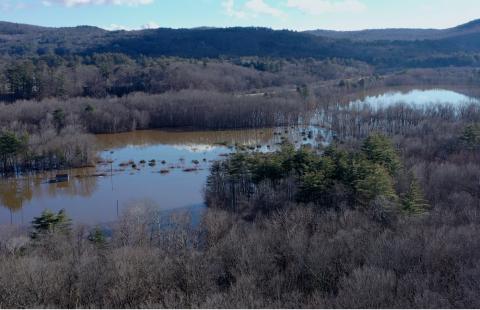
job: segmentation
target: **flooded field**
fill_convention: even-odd
[[[69,216],[77,222],[86,223],[100,223],[114,220],[119,212],[131,203],[147,201],[156,205],[163,210],[183,208],[194,208],[203,206],[203,188],[212,161],[224,158],[236,149],[241,148],[247,151],[257,151],[266,152],[277,149],[283,140],[288,139],[298,145],[324,143],[328,137],[323,137],[321,128],[316,127],[286,128],[227,131],[185,131],[181,132],[153,130],[137,131],[128,133],[97,135],[96,140],[100,159],[95,168],[74,169],[8,178],[0,180],[0,223],[26,224],[47,208],[55,212],[65,207]],[[55,182],[55,177],[60,174],[68,174],[69,181]]]
[[[136,202],[147,201],[156,205],[163,210],[201,208],[203,204],[203,189],[212,161],[221,159],[238,149],[249,151],[268,152],[277,149],[282,141],[289,140],[297,146],[307,144],[314,147],[320,144],[327,144],[331,138],[329,131],[314,125],[250,130],[222,131],[170,131],[152,130],[95,136],[99,160],[96,167],[51,172],[0,179],[0,224],[10,223],[27,224],[45,209],[55,211],[66,209],[67,213],[74,221],[87,224],[108,222],[114,220],[124,207]],[[432,90],[391,91],[380,94],[363,96],[363,99],[351,101],[350,106],[368,105],[374,107],[388,106],[399,102],[420,107],[429,104],[457,104],[479,102],[478,100],[453,91],[436,89]],[[56,183],[56,177],[61,174],[68,175],[68,180],[60,180]]]

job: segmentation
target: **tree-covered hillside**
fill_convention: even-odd
[[[474,66],[480,65],[480,32],[477,20],[467,24],[444,30],[369,30],[365,32],[338,33],[328,32],[299,32],[284,30],[273,30],[265,28],[214,28],[172,29],[164,28],[136,31],[118,31],[110,32],[96,27],[82,26],[70,28],[51,28],[5,23],[0,23],[0,54],[12,57],[20,57],[55,54],[60,56],[71,55],[91,55],[95,53],[121,53],[137,58],[141,56],[155,57],[164,56],[172,56],[188,58],[208,58],[251,56],[286,58],[309,58],[324,59],[332,57],[362,61],[384,68],[415,67]],[[357,37],[366,37],[365,41],[353,41]]]

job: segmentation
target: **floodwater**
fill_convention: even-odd
[[[78,223],[93,224],[114,221],[121,210],[131,204],[147,202],[156,205],[162,210],[202,208],[203,204],[203,189],[212,161],[224,158],[238,147],[245,146],[246,151],[268,152],[278,148],[283,139],[295,142],[296,146],[307,144],[314,146],[327,141],[330,137],[325,137],[320,127],[304,127],[226,131],[172,131],[148,130],[96,136],[99,160],[95,168],[87,168],[55,171],[0,180],[0,224],[27,224],[44,210],[48,209],[56,212],[64,208],[71,219]],[[63,173],[69,175],[68,182],[50,183],[48,181]]]
[[[450,105],[457,107],[474,103],[480,103],[478,99],[450,90],[442,89],[429,89],[425,90],[415,89],[406,91],[396,90],[380,93],[382,94],[368,95],[361,99],[350,102],[349,106],[352,107],[362,108],[364,106],[368,106],[375,110],[382,108],[387,108],[398,104],[402,104],[410,107],[423,109],[429,107],[437,105]]]
[[[72,169],[67,171],[55,171],[0,180],[0,224],[27,224],[44,210],[49,209],[56,212],[64,208],[69,216],[77,223],[96,224],[111,222],[130,204],[147,201],[156,205],[162,210],[184,209],[197,210],[203,207],[203,189],[212,161],[222,159],[229,153],[234,152],[237,146],[245,146],[251,151],[267,152],[277,149],[283,138],[295,143],[297,147],[303,144],[309,144],[314,147],[320,144],[327,144],[331,137],[330,131],[316,126],[310,125],[305,127],[226,131],[170,131],[152,130],[96,136],[99,160],[95,168]],[[366,95],[363,99],[351,101],[350,105],[369,105],[375,108],[401,103],[421,107],[427,104],[445,103],[456,104],[480,102],[476,99],[448,90],[436,89],[432,90],[391,91],[376,95]],[[67,182],[51,183],[47,182],[60,173],[67,173],[70,178]],[[310,124],[315,123],[312,117]]]

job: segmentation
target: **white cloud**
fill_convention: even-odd
[[[0,0],[0,10],[4,11],[19,10],[27,8],[27,3],[26,3],[22,1],[13,1],[13,3],[9,0]]]
[[[282,11],[269,5],[262,0],[250,0],[246,2],[245,7],[252,12],[256,14],[261,14],[270,15],[276,17],[283,17],[287,15]]]
[[[327,13],[352,12],[361,12],[366,10],[366,5],[358,0],[287,0],[286,6],[298,9],[305,13],[313,15],[319,15]]]
[[[145,5],[150,4],[154,2],[154,0],[45,0],[41,3],[46,6],[51,6],[54,4],[61,4],[70,7],[78,6],[83,5],[119,5],[134,6]]]
[[[155,22],[151,21],[141,26],[141,29],[156,29],[160,27],[160,25]]]
[[[229,16],[237,18],[242,18],[246,17],[246,13],[235,9],[235,4],[234,0],[226,0],[221,4],[224,9],[226,14]]]
[[[102,27],[106,30],[111,31],[128,30],[127,31],[133,30],[133,29],[127,26],[116,24],[111,24],[108,26]]]
[[[286,14],[282,11],[276,8],[271,6],[264,1],[266,0],[248,0],[240,10],[235,7],[235,0],[224,0],[221,5],[224,9],[226,14],[229,16],[237,18],[245,18],[256,17],[259,15],[270,15],[276,17],[286,17]]]
[[[103,29],[110,31],[116,31],[123,30],[127,31],[138,30],[152,29],[156,29],[160,27],[160,25],[153,21],[151,21],[139,27],[132,27],[119,24],[111,24],[108,26],[103,27]]]

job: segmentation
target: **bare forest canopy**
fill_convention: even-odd
[[[20,58],[0,58],[0,100],[9,102],[18,100],[31,99],[38,100],[55,97],[60,98],[122,96],[136,92],[154,94],[191,89],[214,91],[225,93],[243,93],[254,92],[258,89],[281,87],[288,85],[290,88],[315,82],[372,75],[373,71],[372,67],[362,62],[338,59],[321,60],[309,59],[293,60],[252,57],[240,57],[228,60],[214,59],[185,59],[173,57],[160,57],[156,58],[146,57],[133,58],[124,54],[112,53],[103,53],[90,56],[68,56],[48,55]]]

